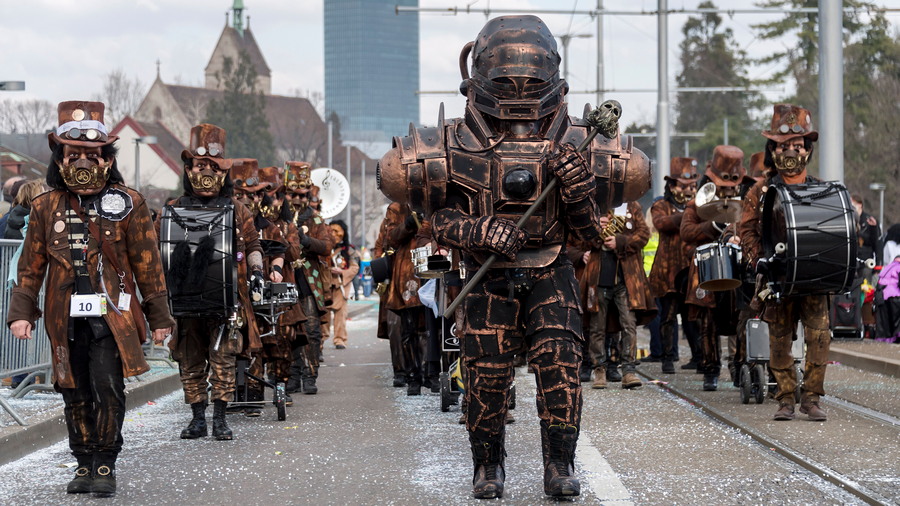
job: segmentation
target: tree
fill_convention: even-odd
[[[677,78],[678,87],[736,87],[749,86],[753,84],[746,76],[747,56],[735,41],[732,30],[722,26],[722,17],[715,12],[688,18],[682,29],[684,40],[680,43],[682,68]],[[676,102],[677,119],[676,127],[679,132],[706,132],[706,136],[693,145],[693,155],[702,160],[708,160],[714,147],[724,142],[724,119],[728,119],[729,129],[729,144],[738,146],[750,154],[759,145],[757,124],[749,113],[759,102],[759,94],[750,92],[733,92],[719,92],[679,93]],[[698,8],[714,9],[716,5],[709,1],[700,4]]]
[[[241,52],[237,62],[228,57],[225,58],[222,72],[217,72],[216,77],[224,92],[221,98],[211,100],[206,107],[206,122],[218,125],[227,131],[227,156],[235,158],[256,158],[261,166],[269,166],[275,164],[275,150],[266,113],[266,102],[263,93],[256,88],[256,80],[257,74],[245,52]]]
[[[105,103],[105,121],[110,130],[125,117],[133,114],[138,108],[145,95],[145,88],[138,78],[129,78],[121,68],[106,74],[102,92],[94,96],[94,100]]]
[[[886,182],[888,194],[896,193],[900,172],[896,155],[899,150],[900,129],[894,120],[900,112],[900,37],[891,34],[890,26],[883,11],[873,3],[857,0],[845,0],[843,17],[844,65],[844,181],[851,190],[869,197],[871,203],[878,196],[867,188],[871,182]],[[774,74],[769,81],[777,83],[792,80],[796,83],[796,91],[783,100],[810,109],[814,122],[818,117],[818,13],[786,13],[781,19],[753,26],[761,39],[797,38],[797,43],[786,42],[785,47],[797,47],[763,57],[759,62],[769,64],[781,64],[782,70]],[[760,7],[777,8],[818,7],[816,0],[768,0],[760,3]],[[892,223],[900,214],[900,201],[888,198],[885,203],[885,221]],[[815,163],[810,170],[816,174]]]

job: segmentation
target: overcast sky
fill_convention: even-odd
[[[79,0],[0,0],[0,80],[26,80],[26,92],[4,93],[0,98],[42,98],[54,103],[65,100],[89,98],[102,88],[103,75],[119,67],[149,87],[156,76],[156,59],[160,59],[163,82],[202,86],[203,72],[222,29],[232,0],[105,0],[90,2]],[[244,0],[252,29],[272,72],[273,94],[324,92],[323,0]],[[605,89],[657,88],[656,16],[609,16],[604,19]],[[458,59],[462,46],[475,37],[487,18],[482,14],[449,15],[421,13],[421,89],[427,91],[456,90],[460,82]],[[569,45],[569,80],[572,92],[596,88],[596,21],[584,14],[541,14],[554,34],[589,34],[592,38],[575,38]],[[420,0],[421,7],[471,6],[475,9],[592,9],[597,0]],[[769,15],[734,14],[725,21],[751,56],[766,55],[782,47],[781,43],[755,39],[751,25],[773,18]],[[623,104],[625,122],[653,122],[656,114],[656,93],[608,93]],[[446,102],[448,117],[461,115],[462,97],[424,95],[421,100],[421,122],[433,125],[440,101]],[[678,70],[678,45],[686,15],[672,15],[669,22],[669,71],[671,87]],[[657,0],[604,0],[604,8],[614,11],[654,10]],[[579,115],[585,102],[593,100],[593,95],[570,94],[570,110]],[[732,8],[753,8],[753,0],[718,0],[717,5]],[[696,7],[700,0],[669,0],[669,9]],[[750,78],[766,77],[775,68],[754,68]],[[900,0],[882,0],[877,3],[893,8],[900,7]],[[787,92],[773,91],[766,94],[774,101]],[[888,15],[895,26],[900,20],[897,12]]]

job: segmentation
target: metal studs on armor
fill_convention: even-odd
[[[533,195],[537,186],[536,178],[532,172],[526,169],[518,168],[506,173],[503,180],[503,187],[507,194],[516,199],[523,200],[528,198]]]

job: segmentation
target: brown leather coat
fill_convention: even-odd
[[[385,231],[385,245],[394,249],[391,281],[386,295],[385,304],[387,309],[396,311],[403,309],[423,305],[418,297],[418,289],[421,285],[420,279],[415,275],[415,270],[411,256],[411,250],[417,246],[417,230],[410,230],[406,228],[405,221],[410,212],[406,209],[401,209],[396,221],[389,221]]]
[[[301,245],[301,260],[299,264],[315,297],[320,315],[306,315],[310,317],[318,317],[324,314],[331,301],[330,285],[331,285],[330,255],[335,243],[331,230],[318,213],[314,211],[308,218],[296,224],[298,229],[306,225],[307,229],[305,234],[310,240],[308,248]]]
[[[244,310],[243,319],[246,323],[246,334],[243,345],[240,351],[244,353],[262,350],[262,344],[259,331],[252,313],[248,282],[249,277],[247,256],[254,251],[262,253],[262,248],[259,241],[259,234],[255,227],[253,216],[249,210],[240,202],[232,198],[232,202],[234,206],[235,224],[235,237],[236,245],[235,254],[243,252],[243,258],[237,264],[239,303]],[[169,344],[170,348],[174,350],[176,346],[177,333],[173,333],[173,337]],[[156,220],[156,230],[158,234],[161,223],[162,212]],[[169,205],[178,206],[179,199],[173,199],[166,203]]]
[[[683,242],[680,235],[680,230],[684,212],[667,199],[660,199],[651,206],[651,214],[654,226],[659,233],[659,244],[649,278],[651,292],[654,297],[663,297],[668,293],[680,291],[676,285],[676,277],[678,273],[688,268],[692,258],[687,256]]]
[[[705,220],[699,217],[695,201],[691,200],[687,205],[682,220],[680,232],[684,247],[685,254],[689,260],[690,266],[687,291],[685,299],[686,303],[698,306],[710,308],[715,307],[715,298],[713,292],[706,292],[702,298],[697,296],[697,290],[699,283],[698,267],[693,260],[696,247],[717,241],[723,234],[714,226],[712,221]]]
[[[46,278],[47,295],[44,303],[45,326],[52,344],[52,362],[56,386],[63,388],[75,388],[69,357],[68,340],[70,296],[73,292],[75,277],[68,235],[69,229],[65,222],[68,205],[68,191],[54,190],[43,194],[33,200],[29,226],[18,268],[18,283],[12,292],[7,321],[26,320],[33,324],[43,314],[37,306],[38,295]],[[126,275],[134,279],[142,297],[143,315],[136,315],[129,311],[116,312],[110,307],[104,318],[114,336],[122,361],[123,373],[127,378],[149,371],[141,346],[137,325],[143,326],[145,315],[152,330],[175,326],[168,308],[165,278],[161,266],[157,237],[147,205],[140,193],[120,185],[112,185],[131,196],[134,208],[123,220],[116,222],[97,217],[100,232],[104,239],[112,241],[119,265]],[[119,281],[111,262],[105,261],[103,265],[103,279],[106,290],[114,303],[119,300]],[[101,251],[92,237],[88,243],[87,272],[96,272]],[[93,275],[92,282],[97,293],[104,292]]]
[[[616,235],[616,254],[622,273],[628,294],[629,308],[635,312],[639,325],[645,324],[655,316],[656,307],[643,266],[643,249],[650,237],[650,231],[644,219],[642,207],[637,201],[628,203],[625,233]],[[599,308],[599,292],[597,288],[600,281],[601,259],[600,249],[592,247],[589,243],[575,239],[569,241],[569,257],[573,262],[579,284],[582,305],[587,313],[596,313]],[[589,249],[592,253],[586,265],[583,261],[583,253]],[[617,314],[611,307],[608,313],[608,319],[617,319]],[[612,326],[608,323],[607,328],[617,328],[617,323]]]
[[[281,231],[287,244],[287,249],[285,253],[285,260],[283,272],[284,282],[292,284],[296,283],[294,270],[291,266],[293,263],[301,258],[301,249],[298,230],[294,224],[284,220],[278,220],[273,222]],[[280,325],[292,325],[306,320],[299,303],[289,307],[279,320]]]

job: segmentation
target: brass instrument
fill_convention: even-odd
[[[602,230],[600,235],[603,241],[620,233],[624,233],[627,227],[626,224],[626,217],[614,214],[614,210],[610,210],[607,215],[609,222]]]

